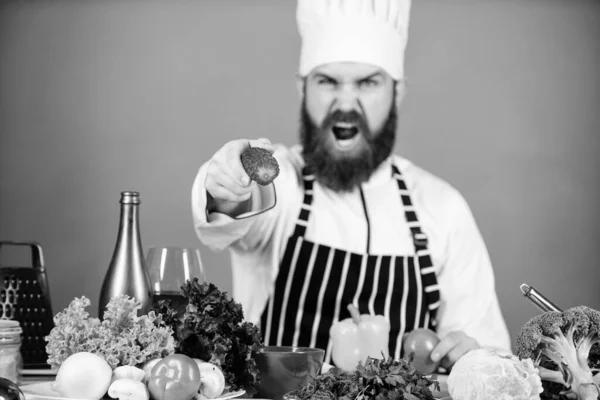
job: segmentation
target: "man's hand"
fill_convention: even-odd
[[[440,364],[443,368],[450,369],[458,360],[458,359],[471,350],[480,348],[481,347],[477,341],[473,338],[461,331],[455,331],[450,333],[439,341],[440,342],[435,346],[430,355],[430,357],[433,362],[437,362],[441,360]]]
[[[240,213],[239,207],[250,198],[252,191],[257,184],[249,178],[242,165],[240,158],[242,151],[248,147],[261,147],[273,153],[274,149],[271,143],[268,139],[249,140],[245,139],[241,139],[228,142],[214,154],[209,163],[205,182],[205,186],[208,196],[207,208],[209,212],[216,211],[228,214],[236,213]]]

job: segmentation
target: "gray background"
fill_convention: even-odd
[[[171,244],[200,247],[209,279],[225,291],[231,291],[229,260],[226,253],[216,254],[199,245],[193,230],[190,208],[190,188],[198,167],[229,139],[264,137],[289,145],[297,142],[298,99],[294,79],[299,49],[294,17],[295,2],[287,0],[104,1],[4,1],[0,13],[0,239],[39,241],[44,248],[55,312],[65,307],[73,297],[85,295],[92,300],[91,315],[95,315],[99,289],[114,247],[118,225],[120,191],[137,189],[142,195],[141,224],[143,247]],[[411,84],[400,121],[396,151],[455,185],[469,201],[489,248],[497,276],[497,290],[513,339],[522,323],[538,312],[519,292],[519,283],[528,282],[563,307],[584,304],[600,309],[597,245],[600,236],[599,191],[600,111],[600,1],[544,0],[414,0],[406,69]],[[4,263],[27,263],[26,253],[15,250],[2,256]]]

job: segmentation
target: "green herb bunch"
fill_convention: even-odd
[[[375,400],[394,399],[417,400],[434,400],[432,389],[440,390],[439,382],[424,375],[412,366],[409,360],[403,359],[398,360],[388,359],[376,359],[368,357],[364,364],[360,364],[353,372],[344,372],[336,368],[324,374],[320,375],[288,394],[288,397],[298,400]]]
[[[250,396],[256,392],[255,387],[259,380],[259,370],[252,355],[263,347],[262,336],[258,327],[249,322],[245,321],[242,306],[222,292],[213,283],[200,283],[196,277],[188,281],[181,287],[181,292],[188,302],[184,315],[179,315],[172,309],[168,300],[159,302],[154,308],[167,324],[173,328],[177,342],[176,352],[218,365],[223,371],[226,382],[230,385],[232,390],[243,388]]]

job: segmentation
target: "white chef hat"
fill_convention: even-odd
[[[404,77],[404,57],[408,36],[409,19],[411,0],[298,0],[296,17],[300,36],[302,41],[300,58],[299,75],[306,76],[314,67],[332,62],[348,61],[369,63],[384,69],[396,80]]]

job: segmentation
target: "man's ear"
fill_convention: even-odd
[[[304,96],[305,86],[305,78],[297,74],[296,77],[296,86],[298,93],[300,99],[302,100]]]
[[[401,107],[403,101],[407,93],[407,83],[406,78],[404,78],[399,80],[395,83],[396,95],[396,105],[397,107]]]

